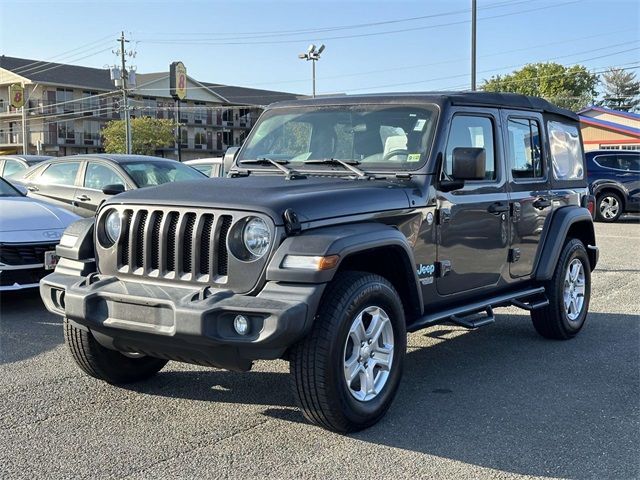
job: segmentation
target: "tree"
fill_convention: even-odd
[[[175,124],[172,120],[164,119],[157,119],[149,117],[143,117],[131,119],[132,153],[136,154],[153,155],[158,149],[173,146],[174,144],[174,130]],[[102,132],[104,140],[104,145],[106,153],[126,153],[126,141],[125,124],[124,120],[115,120],[107,123]]]
[[[603,73],[601,79],[603,86],[603,99],[600,103],[602,106],[618,110],[629,111],[637,109],[640,102],[640,82],[636,80],[636,74],[632,72],[628,72],[623,69],[614,68],[610,68],[607,72]]]
[[[493,92],[510,92],[542,97],[559,106],[575,111],[582,109],[591,103],[596,94],[597,76],[590,73],[584,66],[578,65],[568,67],[555,63],[537,63],[528,65],[507,75],[496,75],[485,81],[480,89]]]

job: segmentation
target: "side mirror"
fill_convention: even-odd
[[[116,195],[125,191],[125,186],[121,184],[108,184],[110,185],[106,185],[102,188],[102,192],[106,195]]]
[[[472,147],[458,147],[453,149],[453,159],[452,178],[455,180],[484,180],[486,171],[486,151],[484,148]]]
[[[225,176],[230,171],[233,166],[236,156],[241,147],[229,147],[226,152],[223,158],[223,170],[220,176]]]

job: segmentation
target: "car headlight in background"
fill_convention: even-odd
[[[243,241],[244,245],[248,251],[253,257],[258,258],[262,257],[268,251],[270,244],[270,230],[266,223],[261,219],[257,217],[252,217],[245,225],[243,231]]]
[[[113,210],[109,213],[108,213],[105,219],[104,224],[105,235],[111,244],[115,244],[118,240],[120,236],[122,228],[122,219],[120,214],[117,210]]]

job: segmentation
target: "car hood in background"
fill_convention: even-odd
[[[409,197],[405,191],[408,187],[406,183],[390,180],[357,180],[331,176],[289,180],[280,175],[253,175],[247,177],[233,178],[216,178],[204,180],[169,183],[158,187],[133,190],[116,196],[106,202],[108,204],[135,204],[216,208],[259,212],[267,214],[278,224],[282,224],[282,213],[290,207],[296,212],[301,222],[406,208],[410,207]]]
[[[64,229],[80,217],[66,210],[26,197],[1,197],[0,202],[0,242],[5,243],[46,242],[57,243]]]

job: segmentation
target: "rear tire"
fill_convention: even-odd
[[[596,204],[596,217],[598,221],[611,223],[617,221],[623,213],[623,202],[621,197],[619,194],[611,192],[606,192],[598,196]]]
[[[531,311],[531,316],[534,328],[542,336],[549,339],[556,339],[565,340],[574,337],[582,328],[587,316],[590,298],[591,276],[589,259],[584,245],[579,239],[570,239],[565,245],[561,253],[552,278],[543,284],[549,300],[549,306]]]
[[[402,304],[396,291],[390,282],[378,275],[360,272],[341,272],[327,287],[310,333],[292,348],[290,359],[290,368],[293,392],[307,420],[328,430],[343,433],[364,429],[378,422],[388,409],[396,394],[401,379],[406,346],[406,329]]]
[[[65,318],[64,323],[64,333],[65,341],[75,362],[84,372],[93,377],[114,384],[121,384],[144,380],[156,374],[166,365],[167,360],[159,359],[145,356],[137,358],[128,357],[117,351],[106,348],[99,344],[90,332],[79,328],[75,326]]]

